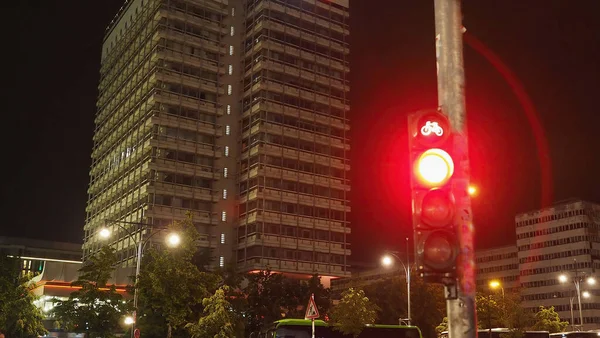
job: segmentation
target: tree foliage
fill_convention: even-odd
[[[320,277],[315,274],[308,280],[302,280],[287,278],[281,274],[267,270],[246,274],[247,286],[242,290],[247,299],[241,312],[246,316],[246,334],[257,331],[276,320],[283,318],[303,318],[311,295],[314,295],[315,302],[322,318],[330,311],[331,303],[330,290],[323,287]]]
[[[567,321],[561,321],[559,316],[556,312],[553,306],[546,308],[544,306],[540,306],[538,311],[535,315],[535,323],[533,326],[533,330],[539,330],[548,331],[551,333],[559,332],[563,332],[564,330],[569,324]]]
[[[150,337],[161,336],[185,335],[184,326],[188,323],[196,321],[202,310],[202,300],[207,297],[216,289],[220,279],[216,273],[201,272],[192,260],[198,259],[196,242],[200,237],[190,217],[184,221],[172,223],[168,228],[168,232],[175,232],[180,235],[181,241],[178,247],[161,250],[152,248],[144,260],[136,286],[138,294],[138,327]]]
[[[447,331],[448,331],[448,317],[444,317],[441,323],[437,326],[436,327],[436,332],[437,336],[440,336],[442,332]]]
[[[120,323],[124,315],[131,311],[131,305],[125,302],[114,285],[107,285],[113,270],[113,265],[116,261],[116,257],[112,248],[107,246],[102,248],[98,254],[90,259],[90,261],[79,270],[79,277],[72,285],[81,289],[71,293],[68,300],[58,302],[57,306],[53,310],[53,314],[62,328],[74,332],[84,332],[90,337],[112,337],[116,331],[120,330]]]
[[[204,316],[199,319],[197,323],[188,323],[186,327],[190,333],[192,338],[230,338],[235,336],[235,327],[236,319],[231,305],[227,299],[225,293],[229,289],[226,285],[216,291],[212,296],[203,299],[202,303],[204,307]]]
[[[371,324],[376,323],[378,307],[373,303],[366,296],[363,290],[357,290],[350,288],[342,293],[342,298],[337,306],[332,309],[331,316],[331,321],[335,329],[340,331],[345,334],[352,334],[355,338],[361,333],[366,324]]]
[[[43,325],[43,316],[39,308],[36,307],[34,303],[36,297],[30,293],[29,282],[32,276],[30,275],[22,275],[21,270],[19,267],[20,259],[8,257],[4,255],[0,255],[0,333],[4,333],[6,338],[19,337],[36,337],[45,333],[46,331]]]
[[[282,318],[283,312],[282,305],[287,306],[291,303],[289,299],[286,300],[286,295],[284,283],[285,277],[281,274],[273,273],[269,270],[256,272],[246,275],[248,284],[244,289],[247,301],[247,307],[244,312],[247,320],[246,327],[249,332],[259,331],[266,324]]]
[[[435,328],[443,319],[445,315],[445,305],[444,292],[442,287],[438,285],[424,283],[420,277],[411,278],[411,324],[419,326],[422,331],[424,336],[435,336]],[[378,322],[384,324],[399,324],[399,318],[407,318],[408,314],[407,287],[403,272],[401,277],[389,278],[369,285],[365,287],[365,295],[379,307],[378,316]]]

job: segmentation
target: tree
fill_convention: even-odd
[[[443,288],[439,285],[430,284],[424,283],[420,277],[416,276],[411,279],[411,324],[419,326],[422,331],[424,336],[435,336],[435,328],[443,319],[445,315],[445,302]],[[399,318],[407,318],[408,316],[406,279],[403,277],[393,277],[372,284],[365,287],[365,294],[379,307],[378,318],[379,323],[386,324],[399,324]]]
[[[85,332],[88,337],[112,337],[116,331],[120,330],[120,322],[125,314],[131,311],[131,305],[123,301],[123,297],[116,290],[114,285],[107,285],[117,260],[113,249],[105,245],[97,255],[91,258],[89,262],[79,270],[80,276],[71,285],[80,289],[71,293],[68,300],[57,302],[57,306],[53,309],[53,314],[63,328],[75,332]]]
[[[482,292],[478,292],[476,295],[476,303],[478,328],[485,329],[502,327],[506,326],[505,323],[506,321],[503,315],[504,311],[502,305],[497,299],[496,295],[490,294],[486,294]]]
[[[168,227],[169,231],[177,232],[181,238],[181,243],[175,248],[160,250],[152,248],[144,259],[137,284],[138,300],[138,327],[151,337],[166,336],[170,338],[174,333],[185,335],[184,325],[198,319],[197,315],[202,313],[202,300],[207,297],[216,289],[220,279],[217,274],[200,271],[193,261],[197,256],[198,249],[196,245],[199,235],[190,217],[181,222],[174,222]]]
[[[314,296],[315,303],[320,314],[324,315],[323,316],[329,312],[331,308],[331,289],[325,288],[321,282],[321,277],[317,274],[315,274],[305,283],[307,287],[307,291],[302,298],[303,305],[306,306],[311,295],[315,295]]]
[[[443,286],[439,284],[435,284],[425,283],[422,278],[415,276],[415,278],[411,278],[411,302],[412,306],[411,311],[411,324],[420,327],[423,337],[435,337],[435,329],[446,315],[446,302],[444,294]]]
[[[5,334],[6,338],[17,337],[36,337],[46,333],[43,323],[43,316],[39,308],[35,306],[34,302],[36,298],[30,291],[30,283],[31,275],[22,275],[21,270],[19,267],[20,259],[8,257],[4,255],[0,255],[0,332]]]
[[[331,321],[335,329],[340,331],[345,334],[352,334],[355,338],[361,333],[366,324],[373,324],[377,319],[377,313],[378,307],[367,298],[363,290],[357,290],[350,288],[342,293],[342,298],[337,306],[334,307],[331,313]]]
[[[247,321],[246,323],[247,333],[258,331],[266,324],[282,318],[282,315],[285,311],[285,306],[289,307],[291,303],[286,293],[285,278],[282,274],[273,273],[269,270],[247,274],[246,276],[248,283],[244,290],[247,302],[246,307],[243,312]]]
[[[203,299],[202,303],[204,307],[204,316],[199,319],[197,323],[188,323],[186,327],[190,333],[192,338],[207,338],[211,337],[218,338],[230,338],[235,336],[235,326],[236,320],[231,305],[226,298],[225,293],[229,289],[226,285],[216,291],[211,297]]]
[[[444,317],[442,321],[436,328],[436,330],[437,336],[441,335],[442,332],[447,331],[448,331],[448,317]]]
[[[561,321],[559,315],[555,311],[554,307],[546,308],[544,306],[540,306],[538,311],[535,315],[535,323],[533,326],[533,330],[539,330],[548,331],[551,333],[559,332],[563,332],[564,330],[569,324],[567,321]]]
[[[403,278],[395,277],[385,279],[366,286],[364,290],[368,298],[378,306],[378,322],[382,324],[399,324],[399,318],[408,318],[407,303],[407,295],[406,280]]]

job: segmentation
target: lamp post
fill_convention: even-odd
[[[576,269],[574,270],[575,275],[572,279],[573,285],[574,283],[578,303],[580,324],[578,325],[580,330],[584,329],[583,328],[583,319],[581,301],[582,294],[581,287],[581,282],[584,282],[585,273],[581,273]],[[572,328],[574,329],[573,303],[575,295],[570,298],[571,322]],[[569,281],[569,277],[565,274],[561,274],[558,278],[560,283],[565,283]],[[585,279],[588,285],[595,285],[596,281],[593,276],[589,276]],[[588,298],[590,295],[588,291],[584,291],[584,298]],[[576,266],[577,266],[575,258],[574,260]]]
[[[140,234],[140,239],[136,239],[133,232],[122,226],[121,224],[128,224],[141,226],[144,228],[151,228],[151,225],[144,223],[111,220],[106,222],[110,225],[115,225],[121,229],[128,233],[129,237],[137,247],[137,252],[135,276],[134,291],[134,313],[132,317],[127,317],[126,322],[132,324],[131,336],[133,337],[137,320],[138,300],[137,285],[141,267],[141,263],[143,252],[145,246],[153,236],[162,231],[167,230],[167,228],[157,228],[157,230],[153,232],[143,241]],[[167,236],[167,244],[172,247],[179,245],[181,238],[177,233],[172,233]],[[98,233],[102,239],[108,239],[111,235],[112,231],[104,226]]]
[[[494,290],[500,288],[502,292],[502,316],[504,317],[506,316],[505,297],[505,292],[503,287],[500,281],[496,280],[490,280],[489,285],[490,289]],[[491,313],[489,313],[489,307],[488,307],[490,329],[490,332],[489,330],[490,335],[489,337],[491,338]],[[490,302],[491,300],[491,293],[490,295]]]
[[[408,243],[409,245],[409,238],[406,238],[406,245],[407,257],[406,255],[407,264],[405,265],[398,255],[398,251],[386,251],[386,255],[382,259],[382,263],[384,266],[388,266],[392,265],[393,261],[390,256],[392,256],[401,263],[404,270],[406,279],[407,287],[407,321],[408,325],[411,325],[411,303],[410,282],[410,278],[411,274],[410,271],[409,248]]]

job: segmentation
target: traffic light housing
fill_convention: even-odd
[[[456,277],[457,259],[459,255],[459,240],[455,218],[456,214],[456,204],[452,187],[455,164],[453,156],[453,144],[454,138],[448,118],[439,111],[422,111],[410,115],[408,120],[411,173],[412,207],[415,248],[415,255],[418,272],[427,282],[449,284],[455,283]]]

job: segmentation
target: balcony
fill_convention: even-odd
[[[247,224],[255,222],[263,222],[276,223],[281,222],[280,224],[292,226],[297,226],[309,228],[315,228],[325,230],[329,230],[342,233],[351,234],[351,228],[343,226],[344,221],[325,219],[301,216],[292,214],[287,214],[276,212],[261,210],[259,211],[251,211],[240,217],[238,224]]]
[[[241,203],[258,199],[262,199],[287,202],[290,203],[295,203],[309,206],[313,206],[346,212],[350,212],[351,211],[349,206],[344,206],[344,203],[340,200],[333,199],[322,197],[315,195],[302,194],[295,192],[282,191],[277,189],[263,188],[261,192],[257,187],[249,191],[246,195],[240,198]]]
[[[183,185],[169,182],[165,182],[151,181],[147,189],[149,193],[162,194],[179,197],[188,198],[194,198],[206,201],[216,202],[220,199],[220,195],[218,191],[213,191],[210,189]]]
[[[260,176],[277,178],[281,178],[285,180],[296,181],[303,183],[320,185],[326,187],[332,186],[331,187],[341,190],[350,191],[350,185],[344,184],[344,180],[339,178],[308,173],[282,168],[263,165],[255,165],[249,170],[243,171],[240,176],[240,181],[243,182],[251,178],[254,178]]]
[[[197,176],[209,179],[217,180],[221,178],[221,170],[213,167],[205,166],[198,164],[183,162],[162,158],[152,158],[149,164],[148,163],[149,168],[158,171],[162,171],[175,172],[192,176]]]
[[[189,212],[192,214],[194,221],[199,222],[205,224],[209,224],[216,225],[220,223],[220,219],[216,213],[205,211],[191,210],[183,208],[174,207],[170,206],[154,205],[148,205],[147,209],[144,213],[144,217],[163,218],[181,221],[188,219],[187,213]]]
[[[254,113],[262,110],[264,111],[287,115],[288,116],[298,117],[308,122],[316,123],[336,128],[342,130],[350,130],[350,126],[348,123],[344,123],[343,119],[337,117],[319,114],[299,108],[298,107],[285,105],[270,101],[261,101],[258,103],[253,104],[251,108],[246,110],[241,117],[247,117]]]

